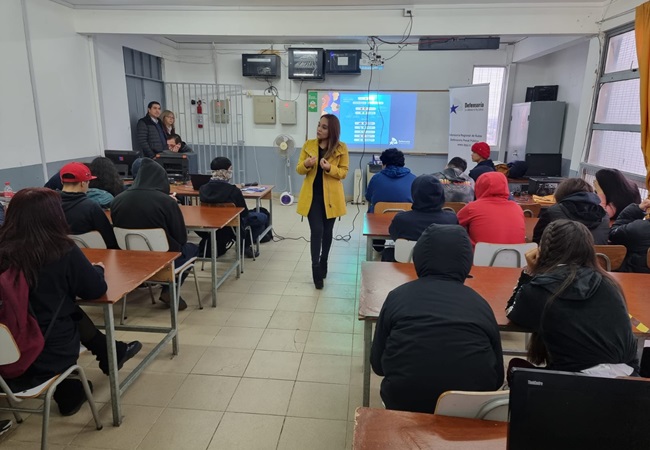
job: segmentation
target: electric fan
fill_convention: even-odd
[[[290,136],[282,134],[277,136],[274,141],[274,145],[279,155],[286,159],[285,172],[288,182],[288,190],[281,193],[280,198],[281,205],[288,206],[294,203],[294,199],[292,192],[292,188],[290,172],[289,172],[291,165],[290,159],[295,150],[295,144],[293,138]]]

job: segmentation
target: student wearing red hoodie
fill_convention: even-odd
[[[457,213],[459,224],[467,229],[473,246],[478,242],[508,244],[525,243],[525,222],[522,208],[516,202],[508,200],[509,196],[508,184],[505,175],[499,172],[489,172],[481,175],[476,182],[475,191],[477,200],[468,204]]]

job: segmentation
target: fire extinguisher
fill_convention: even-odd
[[[198,99],[197,104],[196,110],[197,116],[197,124],[199,129],[203,128],[202,101]]]

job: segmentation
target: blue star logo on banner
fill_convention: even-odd
[[[450,113],[457,114],[457,108],[460,106],[458,105],[454,105],[452,104],[451,108]]]

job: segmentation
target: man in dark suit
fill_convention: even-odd
[[[153,101],[148,104],[148,111],[147,115],[138,121],[136,127],[136,139],[137,149],[143,157],[154,158],[156,154],[160,153],[167,149],[167,144],[165,135],[159,119],[161,112],[161,106],[159,102]]]

